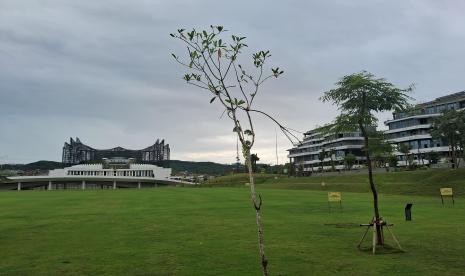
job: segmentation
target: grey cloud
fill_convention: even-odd
[[[234,162],[235,142],[229,121],[220,118],[221,108],[208,104],[209,97],[203,92],[188,86],[180,78],[185,71],[170,59],[170,52],[181,53],[186,49],[167,35],[180,27],[207,27],[211,24],[222,24],[233,33],[245,35],[251,48],[246,57],[254,50],[269,49],[273,53],[271,63],[285,69],[284,76],[265,85],[257,102],[259,107],[276,116],[288,126],[302,131],[329,122],[338,113],[335,107],[319,101],[319,96],[345,74],[366,70],[404,87],[415,82],[418,88],[414,95],[419,102],[464,89],[462,73],[465,69],[465,19],[462,15],[465,4],[458,1],[447,2],[427,1],[268,1],[138,1],[3,0],[0,7],[0,162],[29,162],[41,159],[60,160],[62,143],[70,136],[76,136],[93,146],[103,148],[119,145],[131,148],[141,148],[154,142],[155,138],[164,138],[171,144],[173,158]],[[275,126],[265,119],[257,116],[257,132],[260,138],[256,150],[265,162],[274,162]],[[289,142],[280,135],[278,141],[280,160],[284,161]],[[380,121],[385,120],[390,114],[380,114]]]

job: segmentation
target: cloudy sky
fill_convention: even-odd
[[[251,50],[269,49],[272,53],[271,63],[285,69],[283,77],[263,85],[262,97],[257,99],[258,107],[274,115],[287,126],[303,131],[331,121],[338,111],[331,105],[319,102],[318,98],[342,76],[365,69],[402,87],[416,83],[415,99],[420,102],[450,93],[465,90],[465,1],[404,0],[392,1],[358,0],[320,1],[227,1],[85,0],[0,0],[0,163],[25,163],[40,160],[61,160],[61,145],[72,136],[78,136],[85,143],[96,148],[123,147],[137,149],[153,144],[157,138],[164,138],[171,146],[172,159],[231,163],[235,161],[236,143],[231,124],[226,118],[220,119],[221,109],[208,103],[209,96],[182,81],[183,69],[171,59],[170,52],[182,53],[185,49],[168,34],[179,28],[205,28],[212,24],[224,25],[231,33],[246,36]],[[275,163],[275,126],[267,120],[256,117],[258,141],[255,150],[263,162]],[[279,161],[285,161],[286,151],[291,145],[283,136],[278,135]],[[381,121],[387,119],[390,114],[382,114]]]

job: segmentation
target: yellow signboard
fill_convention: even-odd
[[[453,192],[452,188],[440,188],[441,197],[442,196],[453,196]]]
[[[340,202],[342,199],[341,193],[339,192],[328,192],[328,201],[331,202]]]

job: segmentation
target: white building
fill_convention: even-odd
[[[2,189],[15,189],[19,190],[28,189],[45,189],[49,190],[62,189],[106,189],[129,188],[145,188],[163,186],[173,186],[194,185],[194,183],[176,179],[171,177],[171,168],[164,168],[149,164],[135,164],[129,159],[119,159],[115,158],[102,164],[82,164],[60,169],[50,170],[48,175],[42,176],[25,176],[9,177],[0,187]]]
[[[302,170],[302,174],[308,174],[322,170],[332,170],[334,164],[334,169],[341,170],[345,168],[344,157],[348,154],[353,154],[356,158],[356,163],[352,168],[359,168],[367,161],[362,151],[364,140],[360,132],[347,132],[335,134],[321,134],[317,128],[304,133],[304,137],[302,142],[289,150],[288,158],[290,159],[290,163],[294,165],[296,170],[298,171]]]
[[[389,130],[385,131],[385,138],[387,142],[393,144],[398,149],[400,145],[405,144],[411,149],[409,155],[414,157],[413,162],[418,164],[422,163],[427,164],[428,160],[425,155],[430,152],[438,152],[441,157],[447,156],[449,151],[449,146],[446,141],[433,139],[430,133],[432,127],[432,123],[435,118],[441,116],[441,112],[452,109],[459,110],[465,108],[465,91],[464,91],[437,98],[432,101],[416,105],[412,111],[406,112],[393,112],[393,119],[385,122],[385,125],[389,127]],[[406,165],[407,161],[403,153],[396,151],[395,153],[399,158],[399,165]]]
[[[72,177],[79,176],[107,178],[115,177],[122,178],[150,178],[162,180],[166,180],[170,178],[171,174],[171,168],[164,168],[149,164],[129,164],[127,168],[106,167],[102,164],[79,164],[81,165],[76,165],[62,169],[57,169],[49,171],[49,176],[58,177]]]

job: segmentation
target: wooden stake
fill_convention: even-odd
[[[374,255],[376,251],[377,234],[377,231],[375,223],[373,225],[373,243],[372,254]]]
[[[393,233],[387,225],[386,224],[386,228],[389,232],[396,243],[398,247],[401,251],[404,251],[401,246],[399,242]]]
[[[370,228],[370,226],[367,226],[366,230],[359,243],[357,247],[360,248],[362,243],[364,240]]]

